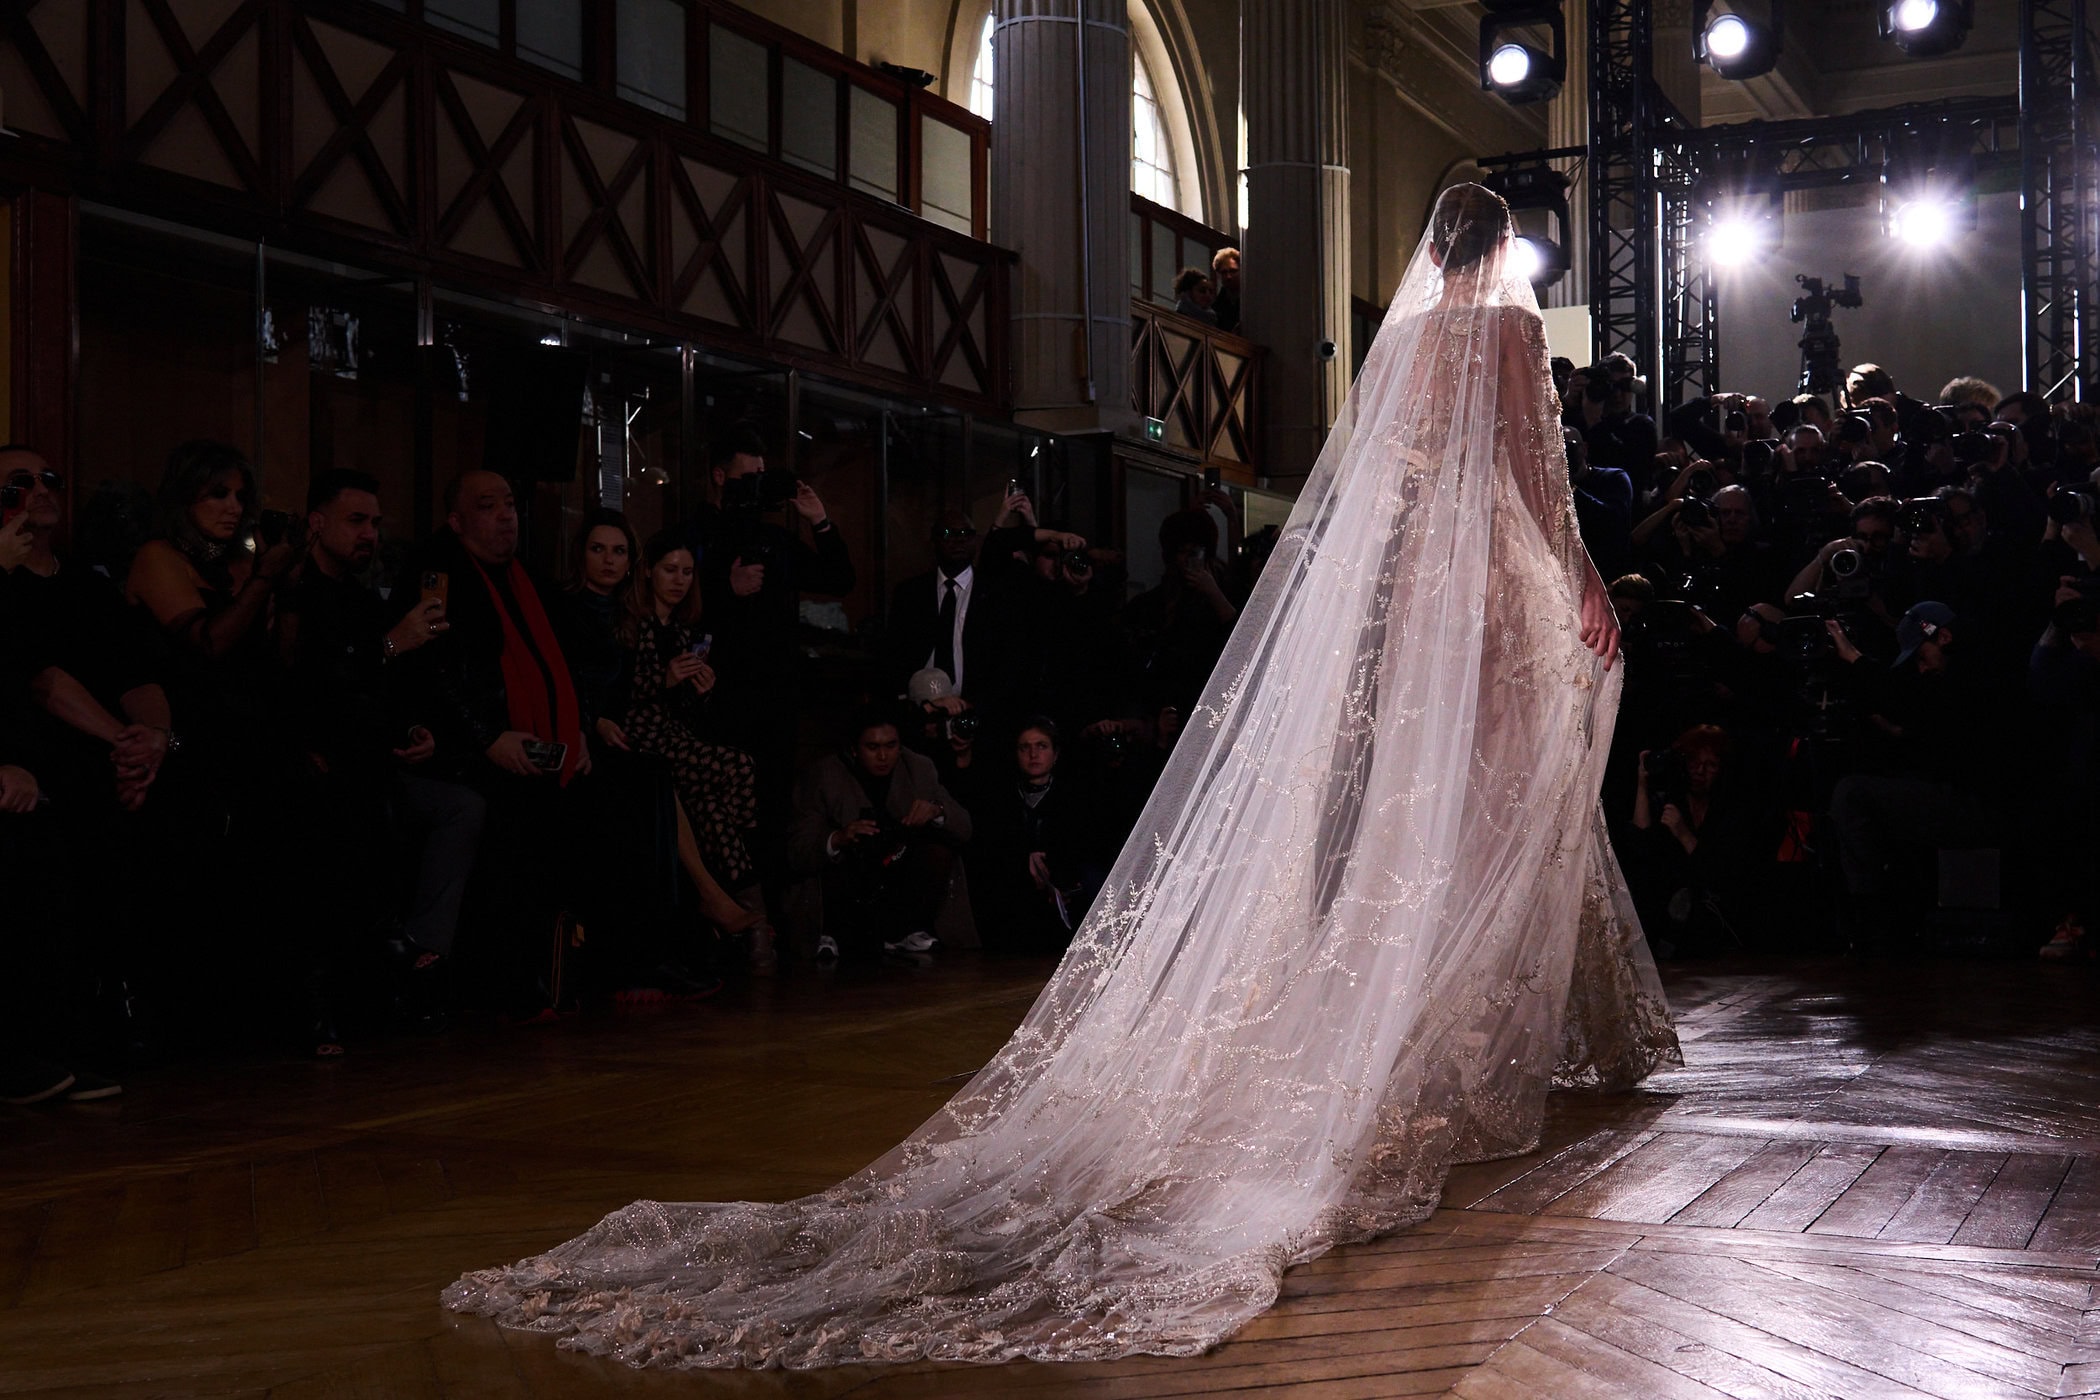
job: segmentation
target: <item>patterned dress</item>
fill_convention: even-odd
[[[630,652],[629,706],[623,727],[633,748],[667,760],[705,862],[724,889],[737,890],[753,880],[756,868],[745,836],[757,823],[754,762],[748,752],[707,741],[709,698],[696,692],[689,683],[667,688],[663,682],[669,661],[688,650],[694,638],[687,627],[673,623],[646,622]]]

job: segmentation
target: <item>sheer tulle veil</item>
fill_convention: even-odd
[[[1677,1052],[1660,991],[1596,811],[1621,674],[1604,668],[1576,634],[1584,578],[1540,321],[1529,284],[1508,270],[1509,215],[1487,191],[1460,185],[1442,198],[1350,397],[1155,793],[1070,950],[1011,1040],[950,1103],[888,1154],[831,1190],[783,1204],[635,1202],[547,1254],[461,1278],[444,1302],[638,1365],[812,1367],[866,1359],[1085,1359],[1200,1352],[1272,1304],[1287,1266],[1428,1216],[1451,1164],[1534,1147],[1550,1083],[1627,1084]]]

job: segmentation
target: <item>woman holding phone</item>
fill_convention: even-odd
[[[630,656],[625,736],[636,750],[661,756],[672,766],[679,793],[709,865],[725,888],[736,892],[756,883],[756,868],[745,836],[757,823],[755,768],[749,753],[709,741],[709,698],[717,678],[706,660],[712,638],[696,630],[700,606],[693,555],[683,535],[667,531],[649,540],[628,588],[620,634]]]

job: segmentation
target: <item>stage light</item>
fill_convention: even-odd
[[[1515,227],[1515,238],[1508,256],[1507,272],[1524,277],[1540,290],[1555,284],[1568,270],[1570,261],[1567,249],[1570,223],[1566,176],[1549,166],[1535,165],[1496,170],[1485,177],[1482,183],[1509,203]]]
[[[1499,88],[1513,88],[1523,83],[1531,74],[1533,67],[1532,51],[1523,45],[1511,43],[1498,47],[1491,56],[1488,67],[1490,83]]]
[[[1932,196],[1927,196],[1908,200],[1898,205],[1890,215],[1890,232],[1901,241],[1915,248],[1924,249],[1936,248],[1950,241],[1954,233],[1957,220],[1957,211],[1952,201]]]
[[[1714,0],[1701,0],[1695,9],[1696,56],[1722,77],[1732,80],[1750,79],[1772,71],[1778,61],[1783,37],[1782,0],[1764,0],[1761,19],[1756,9],[1735,9],[1714,13]]]
[[[1877,26],[1880,36],[1895,43],[1903,52],[1915,57],[1930,57],[1946,54],[1961,47],[1973,25],[1973,0],[1888,0],[1878,7]]]
[[[1548,100],[1560,92],[1566,73],[1565,22],[1559,4],[1540,3],[1536,0],[1484,0],[1487,11],[1479,26],[1479,52],[1482,89],[1496,93],[1514,105]]]
[[[1708,261],[1717,267],[1732,268],[1743,266],[1765,251],[1764,233],[1752,222],[1740,219],[1731,219],[1715,225],[1707,237],[1706,250]]]

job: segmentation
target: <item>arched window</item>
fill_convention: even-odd
[[[995,15],[988,12],[984,20],[978,52],[973,64],[968,101],[969,110],[987,120],[992,120],[994,104],[993,84],[994,80],[993,37]]]
[[[1159,65],[1170,63],[1163,48],[1158,26],[1140,0],[1132,0],[1129,6],[1132,28],[1132,121],[1131,188],[1143,197],[1185,213],[1201,202],[1192,178],[1184,190],[1181,167],[1195,163],[1189,115],[1175,87],[1162,88],[1156,78],[1164,71],[1170,81],[1174,75]],[[995,15],[986,13],[971,57],[966,103],[975,114],[991,121],[995,106],[993,46]]]
[[[1174,167],[1174,153],[1148,66],[1141,53],[1132,52],[1132,189],[1143,197],[1171,208],[1179,208],[1179,189]]]

